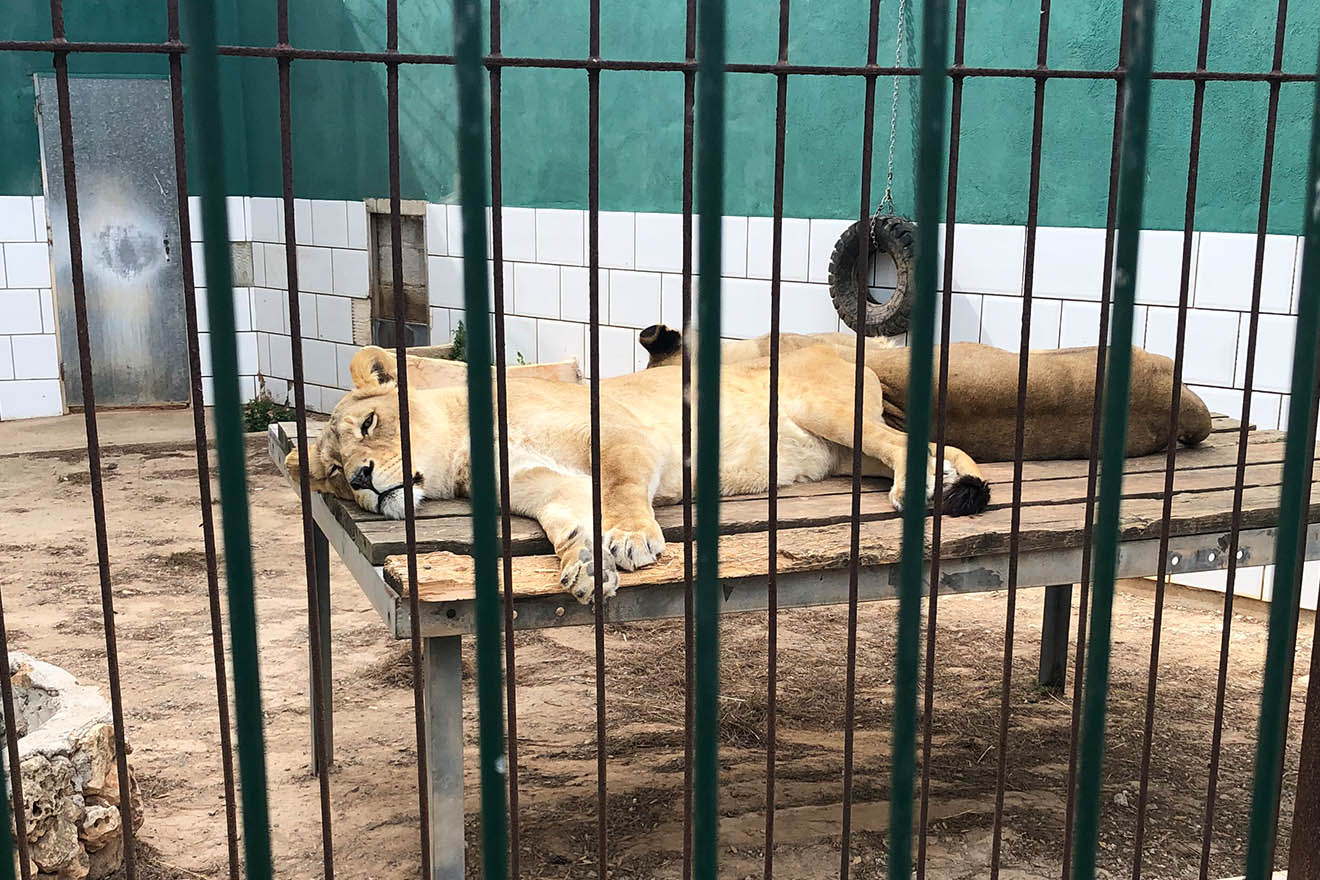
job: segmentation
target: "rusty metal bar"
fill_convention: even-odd
[[[693,324],[692,303],[693,263],[693,192],[696,25],[696,0],[687,0],[685,19],[685,58],[694,65],[684,72],[684,99],[682,185],[682,300],[681,403],[684,582],[684,717],[683,880],[692,880],[692,836],[694,635],[694,538],[692,464],[692,414],[691,401],[692,355],[690,342]]]
[[[183,300],[188,351],[201,525],[206,567],[208,606],[210,621],[226,818],[228,870],[230,880],[238,880],[240,869],[238,846],[237,811],[225,652],[218,574],[213,504],[196,306],[195,276],[190,243],[192,239],[185,134],[182,64],[180,54],[169,56],[174,153],[180,239],[180,255],[184,287]],[[168,31],[171,41],[179,38],[178,0],[167,0]]]
[[[127,880],[136,878],[136,849],[130,792],[131,782],[128,766],[115,620],[113,589],[111,579],[101,457],[94,390],[77,186],[74,136],[71,109],[67,51],[55,50],[53,58],[58,100],[58,114],[70,250],[70,265],[88,458],[90,491],[93,510],[110,697],[116,752],[116,768],[121,794],[119,806],[124,844],[124,872]],[[57,43],[65,38],[63,0],[50,0],[52,36]]]
[[[7,628],[5,622],[2,597],[0,597],[0,660],[4,665],[0,672],[0,699],[3,703],[3,716],[9,773],[7,773],[11,788],[12,814],[15,829],[14,842],[22,880],[31,880],[31,863],[28,850],[26,811],[18,746],[18,728],[15,711],[10,667]],[[0,858],[6,857],[8,853],[0,852]],[[0,827],[0,834],[5,833],[5,829]]]
[[[417,589],[416,502],[409,475],[413,474],[407,354],[406,309],[403,268],[400,167],[400,109],[398,64],[390,63],[386,65],[387,81],[387,135],[390,219],[391,260],[401,472],[406,486],[403,492],[409,623],[411,676],[412,680],[419,816],[421,877],[432,878],[434,855],[431,851],[430,787],[425,698],[426,683],[423,668],[420,602]],[[398,0],[387,0],[387,48],[393,52],[398,46]]]
[[[316,577],[314,554],[314,524],[312,520],[309,467],[299,467],[299,485],[302,523],[313,704],[316,708],[312,722],[314,746],[312,760],[319,786],[323,876],[327,880],[334,877],[331,803],[329,787],[329,766],[324,707],[325,703],[321,622],[317,612]],[[298,454],[301,462],[309,462],[307,439],[307,415],[305,395],[294,195],[291,102],[291,57],[281,57],[278,61],[278,86],[280,110],[280,139],[288,301]],[[278,40],[282,44],[287,43],[289,35],[288,0],[276,0]]]

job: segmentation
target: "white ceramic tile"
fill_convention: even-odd
[[[463,256],[463,228],[461,206],[456,204],[444,205],[445,211],[445,237],[443,241],[447,247],[447,251],[450,256]]]
[[[1064,301],[1062,305],[1058,348],[1097,347],[1100,319],[1100,303]],[[1134,313],[1133,344],[1139,347],[1144,347],[1146,320],[1146,306],[1135,306]]]
[[[207,286],[205,266],[205,258],[204,247],[202,243],[194,243],[190,245],[192,252],[192,261],[194,281],[195,287],[203,287]]]
[[[1033,285],[1033,296],[1040,296],[1099,301],[1102,296],[1105,229],[1061,227],[1040,227],[1037,231]]]
[[[55,335],[23,335],[10,337],[14,367],[14,378],[19,379],[59,379],[59,358]]]
[[[502,213],[503,258],[507,261],[517,261],[532,262],[536,261],[536,233],[535,210],[528,208],[504,207]],[[493,230],[488,226],[488,236],[493,234]],[[493,248],[490,252],[493,256]]]
[[[6,286],[13,288],[51,288],[51,270],[49,256],[49,246],[45,243],[4,243],[4,253]]]
[[[440,345],[448,343],[452,338],[452,330],[449,310],[442,308],[431,308],[429,311],[430,319],[431,345]]]
[[[538,360],[536,320],[530,318],[508,315],[505,318],[505,352],[507,364],[516,365],[520,354],[525,363],[534,363]],[[493,339],[493,316],[491,316],[491,329]]]
[[[837,329],[838,315],[833,305],[827,285],[791,282],[781,284],[780,305],[781,332],[804,333],[833,332]]]
[[[201,197],[196,195],[188,197],[188,208],[190,232],[190,241],[195,243],[204,241],[203,212]]]
[[[252,240],[260,242],[281,243],[285,241],[283,206],[282,200],[268,197],[252,197],[249,202],[252,225]]]
[[[249,241],[248,198],[241,196],[226,196],[226,210],[229,234],[229,241],[234,242]]]
[[[270,344],[271,334],[263,332],[256,332],[258,365],[259,371],[264,375],[269,369],[271,357],[270,356]]]
[[[1253,390],[1249,419],[1260,430],[1275,430],[1284,428],[1280,418],[1283,395]]]
[[[352,343],[352,331],[351,300],[345,297],[321,295],[317,297],[317,325],[319,338],[345,344]]]
[[[348,242],[347,246],[352,249],[363,250],[368,249],[368,220],[365,202],[347,201],[346,206],[346,213]]]
[[[271,359],[270,366],[271,375],[288,380],[293,379],[292,354],[291,340],[288,335],[271,335],[269,342]]]
[[[312,203],[310,199],[294,199],[296,243],[300,245],[309,245],[313,244]]]
[[[369,276],[368,269],[369,265],[367,252],[359,250],[335,249],[331,251],[332,271],[332,280],[334,292],[343,295],[361,298],[368,295]]]
[[[505,300],[506,313],[511,311],[510,304],[514,288],[513,277],[513,271],[514,263],[504,262],[502,266],[502,281]],[[494,260],[487,260],[487,280],[488,290],[491,298],[492,310],[494,305],[495,289]]]
[[[347,203],[343,201],[318,199],[311,202],[312,225],[312,244],[324,247],[348,247]]]
[[[212,373],[211,354],[210,333],[198,333],[198,343],[199,361],[201,372],[204,377],[210,377]]]
[[[536,261],[544,263],[555,263],[567,265],[585,265],[586,260],[584,212],[576,210],[536,209]]]
[[[232,291],[235,328],[239,332],[253,331],[251,296],[251,288],[235,288]]]
[[[565,266],[560,268],[560,318],[586,323],[590,320],[589,307],[590,303],[589,280],[589,273],[587,268]],[[598,273],[598,281],[600,310],[599,321],[606,324],[608,318],[610,287],[610,270],[600,269]]]
[[[600,328],[600,377],[605,378],[626,374],[635,371],[639,357],[644,359],[646,355],[637,340],[636,331],[629,329],[604,326]],[[590,374],[591,365],[584,363],[584,373]]]
[[[36,196],[32,198],[35,232],[37,241],[43,241],[49,243],[50,239],[48,218],[46,212],[46,204],[44,196]]]
[[[263,287],[268,286],[268,284],[264,254],[264,245],[260,243],[251,242],[252,254],[253,278],[253,286],[258,287]]]
[[[1259,318],[1253,388],[1267,391],[1290,392],[1297,319],[1293,316],[1262,314]],[[1240,322],[1239,355],[1234,384],[1240,387],[1245,386],[1246,363],[1250,315],[1242,315]]]
[[[809,244],[809,263],[808,280],[814,282],[828,282],[830,257],[841,234],[855,221],[834,219],[812,219],[810,223]]]
[[[1137,303],[1175,305],[1179,303],[1184,232],[1171,230],[1143,230],[1140,234],[1135,296]],[[1193,259],[1189,281],[1190,289],[1195,291],[1196,279],[1196,241],[1197,233],[1193,233],[1192,250]]]
[[[428,203],[426,211],[425,231],[427,255],[446,255],[448,246],[447,225],[448,205]]]
[[[428,260],[428,284],[430,305],[435,306],[462,308],[464,304],[463,283],[463,266],[461,257],[431,256]]]
[[[39,297],[41,313],[42,333],[55,333],[57,328],[54,309],[53,292],[47,289],[39,291]],[[0,293],[1,298],[4,293]]]
[[[978,294],[954,293],[951,298],[950,309],[950,342],[975,342],[979,340],[983,297]],[[940,321],[944,298],[940,296],[937,306],[935,329],[938,338],[941,325]]]
[[[0,420],[8,420],[59,415],[64,411],[59,381],[54,379],[17,381],[0,383]]]
[[[204,406],[214,406],[214,386],[212,377],[208,376],[203,376],[201,381]],[[0,420],[4,416],[0,414]]]
[[[37,242],[37,238],[31,197],[25,196],[0,196],[0,242]]]
[[[338,378],[337,351],[334,343],[316,339],[304,339],[303,344],[303,360],[305,381],[324,386],[335,386]]]
[[[768,281],[756,279],[727,278],[722,285],[721,314],[721,336],[727,338],[749,338],[769,332],[769,315],[770,285]],[[781,325],[786,329],[791,329],[786,325]]]
[[[288,284],[287,275],[287,257],[285,245],[279,244],[264,244],[260,246],[262,250],[265,269],[266,284],[273,288],[287,288]]]
[[[12,380],[14,377],[14,368],[10,338],[6,336],[0,336],[0,380]]]
[[[1251,307],[1257,237],[1253,234],[1202,232],[1199,236],[1194,304],[1198,307],[1233,309],[1249,312]],[[1287,314],[1290,308],[1297,237],[1281,235],[1266,235],[1261,286],[1261,311]]]
[[[722,235],[721,274],[726,277],[747,277],[748,217],[722,217]]]
[[[263,288],[253,289],[253,326],[255,330],[271,333],[287,333],[283,316],[284,306],[284,295],[279,291]]]
[[[352,344],[338,344],[336,348],[336,356],[338,371],[337,387],[344,390],[351,390],[354,386],[350,369],[352,359],[360,349]]]
[[[1241,417],[1243,394],[1240,389],[1222,388],[1198,385],[1186,386],[1197,394],[1212,413],[1224,415],[1236,419]]]
[[[308,292],[300,292],[298,296],[300,324],[300,331],[304,340],[309,339],[319,338],[316,303],[316,294]]]
[[[264,385],[265,390],[273,400],[283,403],[290,403],[292,399],[292,393],[288,382],[282,379],[274,378],[268,375],[263,375]]]
[[[810,237],[810,221],[796,218],[783,218],[782,225],[781,260],[780,265],[781,279],[785,281],[806,281],[807,277]],[[771,217],[750,217],[747,226],[747,277],[770,279],[772,266],[773,225]]]
[[[663,274],[661,285],[661,322],[676,330],[682,327],[682,275],[676,274]]]
[[[661,313],[660,297],[661,289],[661,276],[655,273],[633,272],[622,270],[610,270],[608,323],[615,325],[642,328],[659,322]]]
[[[298,287],[300,291],[327,293],[334,291],[332,264],[332,251],[328,248],[298,246],[297,251]]]
[[[42,318],[40,294],[35,290],[0,290],[0,334],[39,334],[44,331]]]
[[[543,362],[552,362],[574,358],[581,367],[586,361],[586,328],[583,324],[549,320],[537,320],[538,341],[537,345],[538,359]]]
[[[635,267],[641,270],[657,270],[671,272],[682,272],[683,259],[682,214],[662,213],[636,213],[635,218]]]
[[[1230,312],[1190,309],[1187,316],[1183,378],[1184,382],[1227,387],[1233,385],[1234,368],[1238,345],[1238,313]],[[1148,311],[1146,335],[1144,347],[1149,351],[1174,358],[1176,342],[1177,309],[1171,308],[1150,307]]]
[[[981,327],[981,343],[1016,352],[1020,349],[1023,298],[986,295],[982,302]],[[1051,299],[1040,299],[1033,297],[1032,303],[1029,348],[1033,350],[1058,348],[1060,339],[1061,301]]]
[[[1320,563],[1313,561],[1307,561],[1303,567],[1300,602],[1302,608],[1313,611],[1317,610],[1317,603],[1320,598]]]
[[[259,370],[256,336],[252,331],[244,333],[237,333],[235,337],[238,371],[240,375],[255,375]]]
[[[599,258],[601,267],[627,269],[634,268],[636,264],[634,244],[635,240],[635,215],[631,212],[600,212],[599,217]]]
[[[531,263],[513,263],[512,267],[513,275],[513,287],[505,301],[512,303],[509,311],[514,314],[558,319],[560,315],[560,266]]]
[[[957,224],[954,231],[953,278],[955,291],[1020,295],[1022,291],[1025,244],[1025,227],[975,224]]]

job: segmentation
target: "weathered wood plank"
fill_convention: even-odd
[[[778,570],[784,572],[846,569],[849,561],[849,530],[830,526],[783,530],[779,534]],[[1085,515],[1084,503],[1031,506],[1021,511],[1020,552],[1065,549],[1081,545]],[[1001,509],[976,517],[945,520],[940,557],[961,558],[1008,551],[1011,510]],[[419,556],[419,597],[427,603],[473,599],[473,565],[471,557],[443,552]],[[1169,527],[1171,536],[1214,533],[1231,527],[1233,490],[1185,494],[1174,498]],[[725,536],[720,540],[721,578],[763,577],[768,569],[768,548],[766,532]],[[515,596],[522,597],[559,594],[558,560],[552,555],[518,557],[513,561]],[[862,524],[860,560],[863,566],[893,564],[900,556],[902,520],[892,519]],[[1124,541],[1147,539],[1159,536],[1163,504],[1160,499],[1140,498],[1125,501],[1120,512],[1120,539]],[[1244,490],[1241,528],[1267,528],[1277,525],[1279,486],[1262,486]],[[670,551],[650,567],[634,572],[620,572],[621,589],[682,582],[684,554]],[[407,561],[392,556],[384,565],[387,582],[402,592]],[[1320,522],[1320,492],[1313,491],[1308,520]]]

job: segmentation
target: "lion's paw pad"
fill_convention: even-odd
[[[582,604],[590,604],[595,598],[595,565],[594,554],[588,546],[581,546],[576,550],[576,555],[562,566],[560,582],[564,589],[569,592]],[[619,585],[619,577],[617,567],[611,554],[606,553],[602,560],[602,596],[606,599],[613,597],[616,593]]]

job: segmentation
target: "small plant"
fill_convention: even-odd
[[[285,421],[290,421],[296,418],[296,410],[285,403],[278,403],[271,396],[264,386],[257,397],[243,405],[243,418],[246,432],[259,432],[267,430],[270,424]]]
[[[451,343],[451,349],[446,359],[461,361],[467,361],[466,336],[466,328],[463,321],[459,321],[454,331]],[[516,352],[516,363],[525,366],[527,362],[521,352]]]
[[[522,353],[520,352],[516,352],[516,360],[517,364],[522,365],[526,365],[526,362]]]

